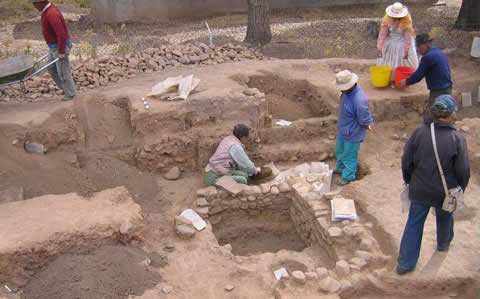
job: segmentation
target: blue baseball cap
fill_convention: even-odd
[[[432,111],[436,112],[451,113],[458,111],[457,106],[455,99],[450,95],[446,94],[445,95],[441,95],[436,98],[435,99],[433,104],[431,107]]]

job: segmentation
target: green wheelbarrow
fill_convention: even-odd
[[[36,60],[31,56],[20,56],[12,57],[0,60],[0,88],[6,86],[18,83],[21,83],[23,88],[25,89],[24,82],[32,77],[41,73],[58,62],[58,58],[50,61],[46,61],[49,57],[48,53]]]

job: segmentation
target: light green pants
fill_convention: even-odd
[[[205,180],[206,184],[213,187],[222,176],[218,175],[214,172],[214,171],[210,170],[205,174]],[[233,171],[231,176],[237,183],[246,185],[248,176],[245,172],[236,170],[238,171]]]

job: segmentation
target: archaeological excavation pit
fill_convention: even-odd
[[[298,119],[304,119],[324,117],[329,116],[334,110],[331,104],[328,100],[329,98],[328,94],[306,80],[299,80],[287,79],[275,74],[267,74],[263,75],[256,75],[249,77],[248,87],[255,88],[264,93],[267,101],[267,105],[269,112],[274,119],[283,119],[289,121],[294,121]]]
[[[223,220],[213,226],[213,231],[221,247],[229,243],[232,247],[232,253],[236,255],[245,256],[269,252],[275,253],[282,249],[300,252],[306,247],[305,243],[297,232],[294,224],[290,215],[290,200],[284,199],[285,205],[278,210],[265,210],[261,212],[247,213],[238,211],[236,212],[226,212],[222,214]]]
[[[333,267],[337,261],[346,261],[352,269],[359,271],[376,268],[385,265],[387,260],[374,236],[371,224],[367,224],[360,219],[353,221],[332,221],[329,195],[332,173],[327,164],[320,162],[312,162],[303,164],[282,172],[272,181],[256,186],[243,186],[240,192],[231,191],[231,186],[221,184],[217,187],[210,187],[198,190],[199,202],[208,203],[208,208],[197,208],[198,212],[205,216],[208,209],[208,219],[212,226],[212,230],[220,246],[230,249],[232,254],[239,256],[250,256],[269,252],[274,253],[284,249],[287,255],[292,252],[309,255],[318,263],[315,267]]]

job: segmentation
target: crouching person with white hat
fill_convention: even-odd
[[[334,173],[341,175],[341,179],[336,183],[339,185],[345,185],[356,179],[356,174],[358,162],[358,155],[361,143],[364,139],[367,131],[374,120],[370,113],[367,98],[365,94],[358,84],[358,76],[347,70],[337,73],[335,84],[337,90],[341,91],[341,100],[338,119],[338,131],[335,150],[337,161],[336,168]]]
[[[41,23],[43,36],[49,48],[50,59],[54,61],[58,56],[59,60],[54,66],[49,68],[49,72],[57,85],[64,93],[64,100],[71,100],[75,97],[76,93],[70,65],[69,56],[72,46],[68,29],[64,17],[58,8],[47,0],[29,0],[37,10],[41,12]]]

